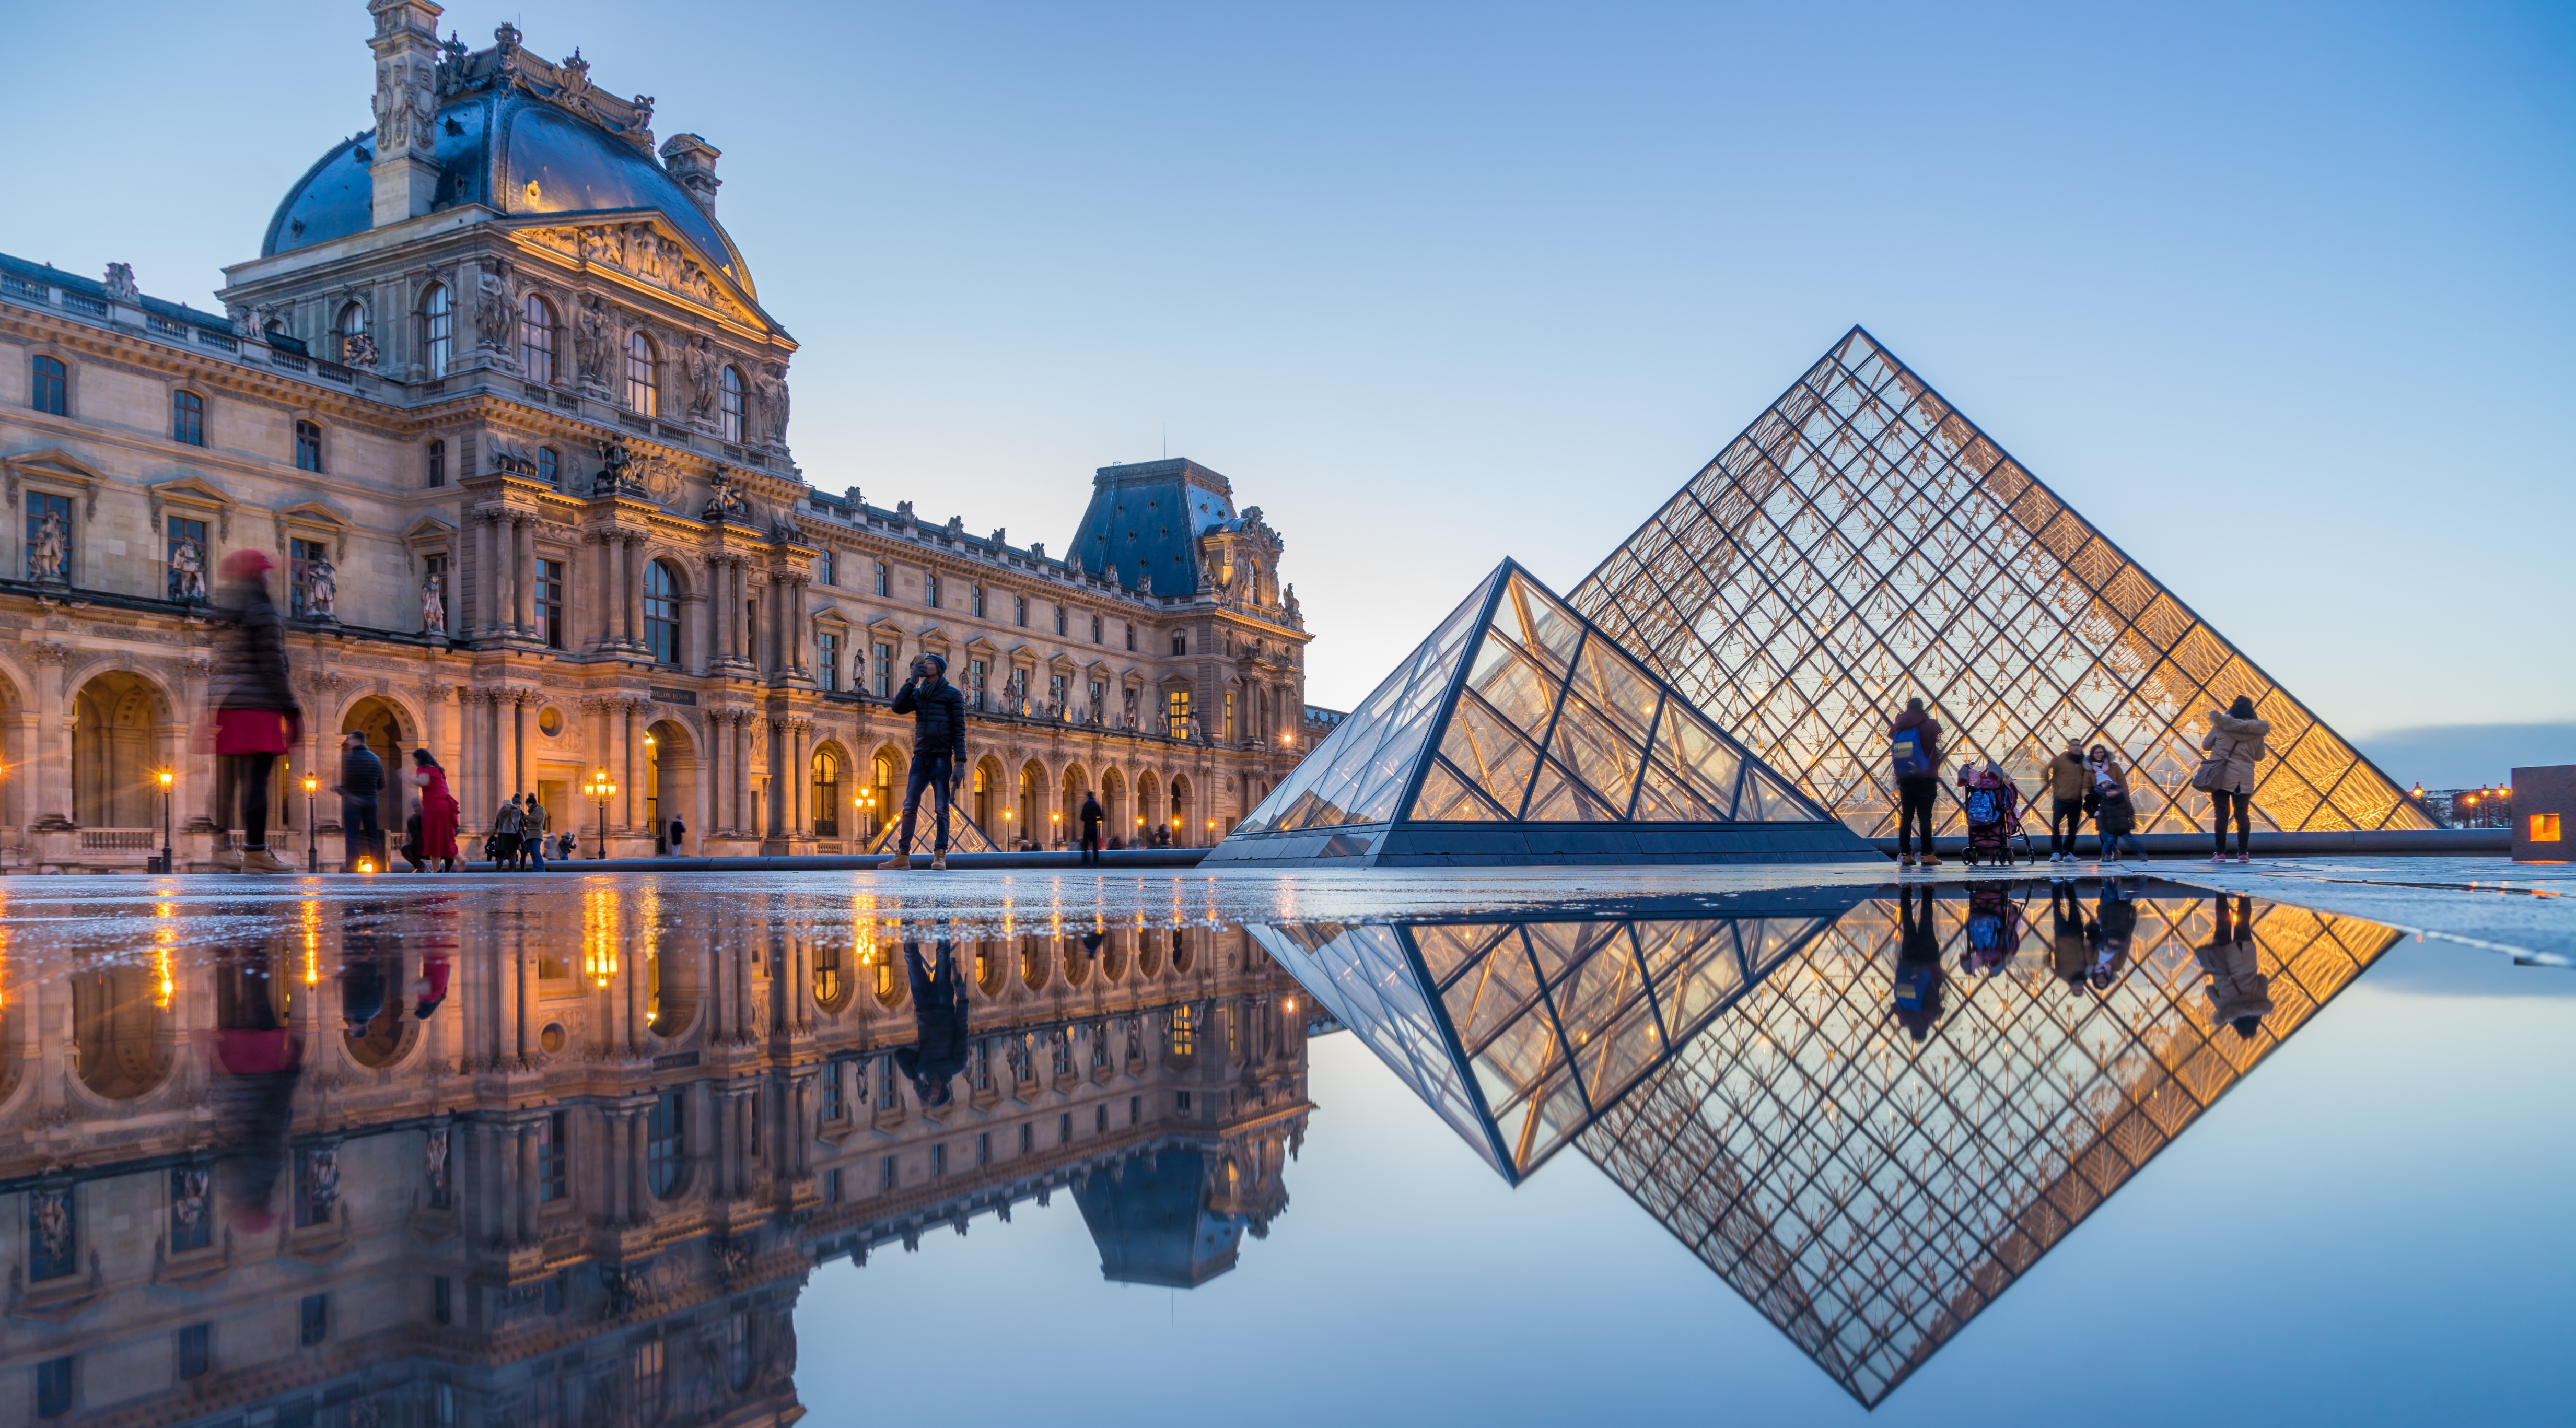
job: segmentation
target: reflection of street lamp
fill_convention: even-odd
[[[158,867],[154,871],[165,875],[174,871],[171,828],[172,824],[171,800],[174,781],[174,770],[165,768],[157,772],[157,781],[163,795],[165,836]]]
[[[607,800],[616,794],[616,787],[604,771],[594,774],[592,779],[585,787],[585,793],[596,801],[598,812],[598,859],[605,860],[605,809]]]
[[[1062,816],[1061,811],[1050,811],[1050,836],[1057,848],[1061,849],[1061,826]]]
[[[309,773],[303,780],[308,805],[307,814],[308,872],[318,872],[318,838],[314,817],[315,799],[318,789],[318,778]]]

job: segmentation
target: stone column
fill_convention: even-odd
[[[532,1122],[516,1127],[516,1243],[523,1245],[536,1243],[538,1230],[536,1128]]]
[[[811,768],[808,749],[811,727],[810,722],[799,719],[790,722],[789,729],[793,747],[793,755],[790,761],[790,780],[793,792],[789,800],[792,804],[791,835],[799,839],[810,837],[810,811]]]
[[[51,642],[35,643],[31,652],[36,668],[32,676],[36,686],[37,724],[36,770],[38,795],[34,811],[36,823],[71,826],[72,798],[71,746],[72,722],[66,714],[66,667],[73,653],[69,646]]]
[[[788,606],[792,612],[792,665],[799,673],[807,672],[809,668],[806,657],[808,629],[807,603],[808,581],[802,578],[792,579],[786,588]]]
[[[513,621],[517,632],[523,636],[534,636],[536,629],[533,608],[534,581],[533,528],[536,519],[526,512],[512,516],[512,561]]]
[[[640,804],[637,717],[639,702],[632,699],[619,700],[621,778],[619,801],[620,825],[630,831],[637,826],[637,810]]]
[[[593,531],[586,540],[593,553],[598,633],[595,648],[610,649],[615,648],[617,612],[621,605],[616,589],[617,545],[613,534]]]
[[[630,649],[641,645],[641,556],[643,537],[639,534],[629,534],[623,538],[621,553],[621,568],[623,580],[621,619],[624,642]]]
[[[737,710],[731,713],[733,759],[732,810],[730,825],[738,834],[750,831],[747,818],[751,784],[748,742],[749,713]]]
[[[724,781],[730,770],[725,758],[724,711],[714,710],[707,715],[705,723],[705,758],[702,785],[701,807],[691,812],[703,849],[703,839],[710,833],[724,826],[722,796]]]
[[[509,761],[511,787],[507,792],[512,794],[533,791],[528,776],[527,752],[531,707],[537,696],[537,691],[525,689],[511,691],[513,714],[512,744]]]

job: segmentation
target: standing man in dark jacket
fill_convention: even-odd
[[[2051,830],[2051,862],[2077,862],[2076,846],[2085,814],[2085,796],[2094,783],[2081,740],[2070,738],[2062,751],[2052,759],[2046,770],[2052,797]]]
[[[1899,867],[1918,865],[1912,850],[1912,834],[1919,822],[1923,847],[1919,866],[1934,867],[1943,865],[1933,851],[1932,812],[1940,790],[1940,765],[1944,756],[1941,727],[1927,713],[1922,698],[1909,698],[1906,710],[1894,719],[1891,730],[1893,771],[1899,798]]]
[[[945,662],[941,656],[924,653],[911,664],[911,677],[895,696],[892,707],[896,714],[912,713],[916,720],[914,743],[895,851],[880,867],[884,870],[907,870],[918,807],[926,787],[934,792],[936,809],[932,869],[945,870],[952,792],[965,767],[965,703],[962,693],[944,680]]]
[[[1106,817],[1093,792],[1086,791],[1084,802],[1078,814],[1080,829],[1081,862],[1085,864],[1098,864],[1101,860],[1102,839],[1101,830]]]
[[[379,800],[386,780],[381,759],[368,747],[363,733],[354,731],[345,736],[341,776],[331,790],[341,798],[340,818],[344,836],[344,872],[354,872],[361,857],[375,860],[379,869],[383,868]]]
[[[948,1082],[966,1065],[968,1037],[968,1000],[963,978],[958,975],[948,939],[935,942],[935,962],[926,967],[919,942],[906,942],[904,952],[908,985],[916,1016],[916,1043],[895,1053],[896,1067],[910,1080],[925,1111],[949,1104],[953,1095]]]

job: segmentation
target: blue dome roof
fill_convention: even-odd
[[[436,158],[442,170],[434,203],[440,207],[477,202],[509,215],[576,218],[582,215],[647,210],[658,212],[748,296],[758,300],[748,269],[729,237],[649,153],[585,120],[521,91],[456,94],[442,107],[436,120]],[[372,129],[334,146],[289,191],[272,218],[262,246],[263,257],[349,236],[372,227]]]

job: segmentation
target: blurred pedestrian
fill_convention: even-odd
[[[433,860],[441,864],[440,871],[455,872],[457,856],[456,839],[460,809],[449,788],[444,769],[427,748],[414,749],[411,781],[420,789],[421,845],[421,866],[424,871]]]
[[[1919,866],[1942,866],[1933,849],[1932,815],[1940,787],[1941,727],[1928,713],[1922,698],[1909,698],[1906,709],[1896,717],[1891,726],[1892,773],[1897,787],[1899,826],[1898,835],[1900,867],[1918,866],[1911,844],[1912,833],[1919,823],[1923,848]]]
[[[345,736],[340,777],[330,790],[340,797],[344,848],[344,871],[355,872],[362,857],[383,867],[382,832],[378,802],[386,781],[382,761],[367,745],[364,733],[353,731]]]
[[[1105,815],[1094,793],[1086,791],[1078,816],[1080,836],[1081,863],[1097,865],[1101,860],[1102,844],[1101,831]]]
[[[1941,1017],[1944,980],[1935,911],[1937,885],[1928,883],[1900,884],[1900,931],[1897,963],[1892,977],[1891,1012],[1915,1043],[1923,1042]],[[1916,913],[1916,893],[1921,893],[1921,913]]]
[[[272,855],[268,846],[269,801],[276,762],[301,737],[301,711],[289,684],[282,618],[267,590],[266,577],[273,565],[268,556],[254,548],[228,555],[222,565],[224,624],[219,643],[212,725],[212,751],[220,760],[221,845],[213,857],[218,867],[236,871],[287,872],[290,867]],[[224,829],[241,828],[245,846],[234,850]]]
[[[669,823],[669,849],[675,856],[683,853],[687,830],[684,822],[681,818],[675,817]]]
[[[2192,787],[2209,794],[2212,800],[2213,862],[2226,862],[2226,828],[2232,816],[2237,832],[2236,863],[2250,862],[2250,798],[2255,786],[2255,765],[2268,755],[2265,742],[2271,726],[2257,716],[2252,699],[2240,694],[2226,711],[2211,710],[2207,717],[2209,729],[2201,744],[2208,754],[2192,777]]]
[[[496,870],[508,870],[516,864],[520,852],[522,819],[519,796],[514,794],[505,800],[496,812],[485,850]]]

